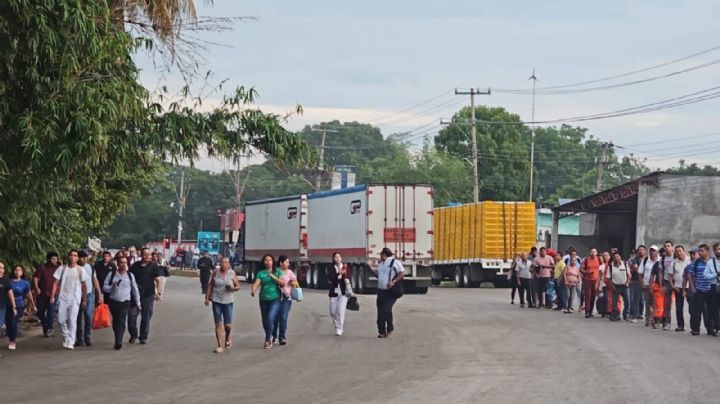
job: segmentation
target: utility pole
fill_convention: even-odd
[[[600,144],[602,154],[601,155],[600,160],[598,166],[598,173],[596,183],[596,187],[595,191],[600,192],[604,187],[604,172],[605,166],[608,161],[608,152],[614,145],[610,143],[605,142]]]
[[[177,241],[179,245],[182,240],[182,236],[183,226],[182,222],[183,218],[183,212],[187,199],[189,191],[189,187],[185,188],[185,179],[184,170],[181,169],[181,176],[180,189],[178,193],[176,190],[176,196],[178,204],[178,236]]]
[[[535,125],[535,105],[536,85],[537,77],[535,74],[535,70],[533,67],[533,72],[531,76],[528,80],[532,80],[533,83],[532,96],[531,131],[531,140],[530,163],[529,198],[529,202],[533,202],[533,190],[534,168],[534,159]]]
[[[455,88],[455,95],[470,95],[471,117],[471,138],[472,150],[473,198],[474,203],[479,203],[479,194],[478,161],[477,138],[477,128],[475,105],[475,95],[491,95],[490,89],[483,92],[477,89],[471,88],[470,91],[460,91]]]
[[[324,128],[313,128],[313,131],[322,131],[322,138],[320,148],[320,157],[317,169],[317,172],[315,184],[315,190],[320,191],[321,189],[322,177],[324,169],[324,154],[326,139],[327,132],[336,133],[340,131],[336,130],[332,130]]]
[[[236,209],[240,210],[240,207],[243,194],[248,182],[250,174],[250,169],[248,168],[247,174],[243,180],[241,176],[242,167],[242,163],[241,159],[244,157],[251,157],[246,155],[242,155],[237,157],[235,161],[235,168],[232,176],[231,177],[235,187],[235,199]]]

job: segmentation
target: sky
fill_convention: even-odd
[[[205,33],[202,38],[219,44],[202,53],[207,63],[202,69],[212,71],[217,82],[228,79],[225,89],[236,85],[254,86],[260,94],[258,105],[267,112],[285,113],[300,104],[305,112],[286,123],[293,131],[310,124],[333,120],[366,122],[380,127],[385,135],[409,131],[417,143],[440,130],[438,123],[469,103],[468,96],[454,96],[453,89],[492,88],[492,95],[477,96],[477,103],[503,107],[531,122],[532,95],[497,92],[501,89],[531,89],[528,79],[535,68],[538,88],[587,81],[645,68],[720,46],[715,30],[720,11],[720,3],[704,0],[685,2],[660,0],[606,1],[602,2],[509,0],[503,1],[445,1],[409,0],[345,2],[323,0],[305,1],[273,0],[257,1],[215,0],[213,4],[197,0],[198,16],[253,17],[257,19],[236,24],[231,32]],[[644,157],[651,168],[668,168],[682,159],[703,164],[719,165],[720,116],[717,112],[719,99],[648,113],[575,123],[589,129],[589,134],[621,147],[617,152]],[[720,63],[663,79],[600,91],[552,95],[537,93],[535,105],[535,121],[545,121],[625,109],[720,86]],[[643,79],[687,69],[720,58],[720,49],[658,69],[595,85],[605,85]],[[145,54],[137,57],[143,83],[153,89],[161,76]],[[168,87],[179,88],[183,83],[179,73],[165,74]],[[197,167],[218,170],[228,166],[205,158]]]

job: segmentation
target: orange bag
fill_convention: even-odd
[[[110,314],[109,308],[107,304],[100,304],[95,310],[93,320],[92,328],[95,330],[110,327],[111,323]]]
[[[664,318],[664,309],[665,303],[664,305],[665,296],[662,287],[657,283],[653,283],[652,287],[653,295],[654,317],[657,318]]]

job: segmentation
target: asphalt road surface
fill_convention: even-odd
[[[148,345],[125,345],[121,351],[113,351],[111,330],[96,331],[93,347],[62,352],[59,337],[50,340],[31,335],[19,341],[17,352],[3,351],[0,396],[4,403],[287,403],[523,403],[673,403],[717,403],[720,392],[720,339],[711,337],[650,330],[643,325],[584,318],[578,314],[563,314],[546,310],[521,309],[510,305],[507,290],[475,289],[432,289],[427,296],[404,296],[396,306],[396,332],[390,340],[376,339],[374,296],[361,296],[361,312],[348,312],[345,336],[334,337],[325,293],[306,290],[304,302],[292,305],[287,346],[264,351],[258,304],[249,297],[249,287],[244,283],[235,303],[234,348],[229,353],[213,354],[214,342],[211,310],[202,304],[198,279],[173,277],[168,280],[165,300],[156,306]]]

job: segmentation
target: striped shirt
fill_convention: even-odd
[[[695,288],[701,292],[707,292],[711,290],[711,285],[717,284],[718,262],[712,257],[706,261],[699,259],[689,266],[688,272],[693,274],[695,279]]]

